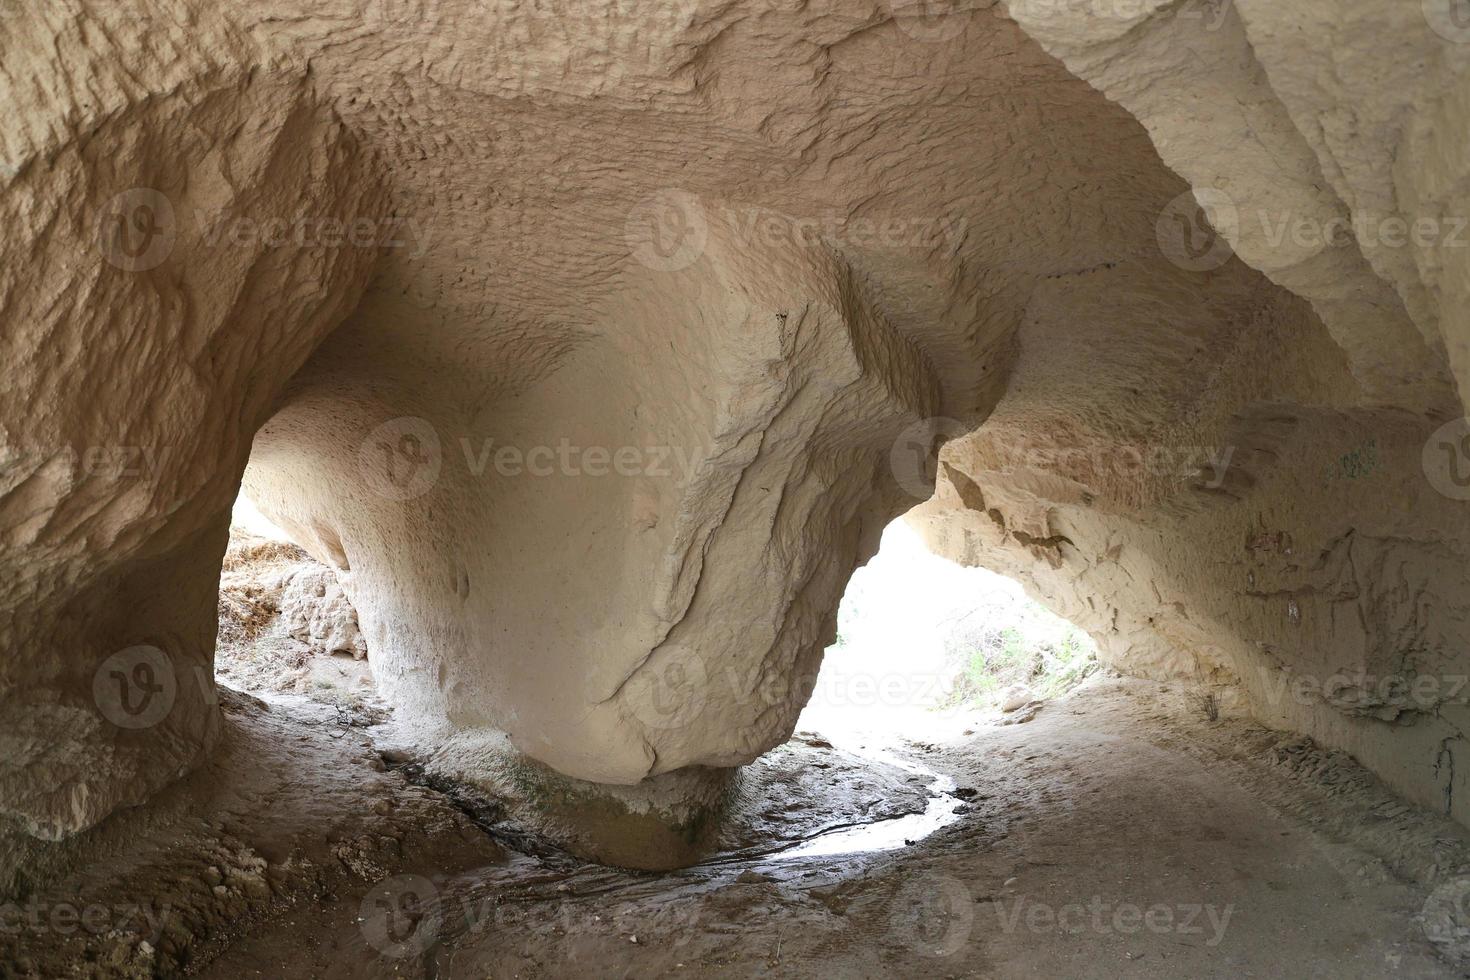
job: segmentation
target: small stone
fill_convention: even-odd
[[[1004,713],[1009,713],[1019,709],[1034,700],[1034,695],[1028,687],[1018,684],[1007,688],[1001,697],[999,704],[1000,710]]]

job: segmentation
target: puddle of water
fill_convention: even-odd
[[[912,760],[902,758],[882,750],[866,750],[855,753],[931,779],[928,789],[930,797],[922,812],[835,831],[815,837],[796,847],[768,855],[766,861],[784,861],[805,858],[880,852],[897,849],[922,839],[960,818],[957,810],[964,802],[948,794],[955,789],[954,780]]]
[[[953,795],[955,780],[915,760],[874,744],[869,734],[827,731],[820,736],[849,755],[889,766],[926,779],[928,797],[923,811],[834,828],[795,841],[708,855],[704,860],[676,874],[701,876],[731,866],[751,868],[770,863],[886,852],[914,844],[960,819],[965,801]],[[402,769],[411,781],[444,794],[451,803],[471,816],[479,826],[512,852],[534,858],[542,868],[567,872],[599,868],[518,827],[513,821],[502,821],[503,813],[480,814],[473,801],[461,797],[452,787],[424,777],[421,768],[410,764]],[[614,869],[601,869],[615,876],[625,874]]]

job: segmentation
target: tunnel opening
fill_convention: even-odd
[[[0,141],[6,384],[0,404],[0,975],[917,975],[1443,975],[1470,962],[1470,697],[1466,693],[1470,361],[1464,158],[1470,31],[1444,0],[1416,4],[1124,3],[621,3],[590,18],[542,5],[351,2],[325,13],[193,1],[166,25],[96,1],[16,13],[0,0],[14,123]],[[909,518],[934,553],[1003,572],[1096,641],[1093,652],[1064,624],[940,604],[944,589],[911,570],[877,585],[890,551],[848,583],[890,517],[928,497]],[[299,546],[222,525],[242,471],[252,494]],[[887,635],[860,609],[868,589],[908,627]],[[942,465],[927,466],[934,435],[951,436]]]
[[[885,526],[875,555],[851,576],[836,614],[836,635],[813,678],[793,681],[792,692],[810,691],[790,740],[750,762],[725,802],[710,811],[729,826],[707,826],[700,865],[745,860],[792,861],[902,850],[959,819],[975,789],[960,787],[924,761],[937,744],[963,741],[981,728],[1024,724],[1099,672],[1098,650],[1090,635],[1029,597],[1018,581],[980,567],[966,566],[934,553],[902,515]],[[356,727],[420,784],[444,792],[501,840],[546,856],[570,845],[555,827],[521,822],[513,805],[473,779],[436,768],[423,744],[399,748],[392,707],[374,685],[372,654],[359,629],[345,573],[312,557],[254,505],[243,489],[232,511],[230,537],[221,572],[215,678],[220,685],[279,707],[297,719]],[[683,687],[679,674],[669,696],[706,695]],[[817,779],[796,778],[795,771],[811,766]],[[833,811],[823,815],[818,805],[825,796]],[[576,807],[598,808],[585,798]]]
[[[920,535],[901,517],[886,526],[876,555],[852,575],[838,610],[836,640],[827,650],[798,728],[872,733],[873,738],[963,728],[1001,718],[1064,695],[1099,669],[1097,645],[1087,633],[1029,597],[1018,581],[981,567],[967,567],[929,551]]]
[[[838,751],[883,770],[905,772],[925,780],[924,808],[894,816],[877,809],[872,820],[819,832],[776,853],[783,860],[851,855],[907,848],[960,818],[977,789],[960,786],[925,762],[938,745],[964,740],[981,727],[1029,723],[1048,702],[1064,697],[1099,669],[1096,645],[1086,633],[1028,597],[1019,582],[982,568],[966,567],[930,552],[917,532],[901,516],[885,527],[876,555],[853,573],[838,609],[836,641],[828,647],[792,740],[798,745]]]
[[[216,683],[268,700],[297,696],[331,706],[360,722],[387,716],[387,706],[377,696],[366,642],[360,629],[357,613],[338,569],[317,560],[256,507],[242,490],[232,509],[229,540],[221,568],[214,666]]]

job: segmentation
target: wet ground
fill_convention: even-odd
[[[1347,758],[1235,721],[1209,722],[1189,714],[1183,696],[1155,685],[1100,678],[1017,725],[966,721],[890,742],[861,731],[807,733],[752,768],[745,788],[755,802],[724,852],[681,872],[643,875],[599,867],[527,841],[383,764],[363,731],[321,706],[231,703],[232,737],[213,773],[190,778],[151,829],[173,828],[172,842],[143,854],[121,837],[87,871],[62,874],[36,897],[98,903],[145,895],[169,912],[156,936],[23,936],[0,954],[10,972],[61,975],[59,953],[142,976],[186,970],[210,977],[429,977],[700,976],[1435,977],[1460,975],[1440,952],[1455,952],[1469,884],[1470,844],[1457,826],[1397,801]]]
[[[487,977],[761,975],[840,977],[895,976],[1454,976],[1426,934],[1422,913],[1434,890],[1411,879],[1429,866],[1396,868],[1339,828],[1394,803],[1347,760],[1348,788],[1305,780],[1290,764],[1292,740],[1245,726],[1190,719],[1169,693],[1148,685],[1102,682],[1041,710],[1026,724],[973,728],[938,742],[903,742],[879,747],[809,735],[767,763],[764,786],[824,763],[835,782],[852,780],[877,757],[921,780],[926,797],[875,814],[874,823],[835,817],[840,791],[793,799],[787,786],[772,799],[832,817],[821,831],[808,820],[780,844],[726,853],[682,872],[649,876],[510,852],[503,864],[448,870],[418,867],[293,916],[227,950],[205,975]],[[1449,867],[1465,844],[1459,829],[1405,810],[1399,844],[1418,836]],[[1437,871],[1441,893],[1455,877]]]

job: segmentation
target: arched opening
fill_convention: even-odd
[[[300,696],[336,707],[348,714],[379,714],[387,707],[378,699],[357,613],[335,569],[314,559],[256,507],[242,491],[232,510],[229,543],[222,563],[214,669],[217,682],[268,700],[283,695]]]
[[[190,0],[187,18],[151,18],[111,3],[0,3],[1,93],[15,110],[0,140],[0,671],[0,974],[57,975],[953,975],[1443,973],[1467,954],[1470,836],[1468,401],[1465,92],[1470,36],[1445,2],[1322,4],[694,0],[511,4],[330,0],[324,10]],[[1006,574],[1097,643],[1096,662],[1074,631],[956,566],[952,601],[923,551],[886,579],[882,528],[911,507],[907,520],[933,554]],[[226,536],[240,484],[291,538]]]
[[[982,568],[963,566],[929,551],[918,533],[901,516],[885,529],[877,554],[850,579],[838,613],[836,641],[828,650],[799,726],[804,729],[888,732],[921,736],[925,730],[962,729],[1062,697],[1098,669],[1096,645],[1088,634],[1028,597],[1019,582]]]

